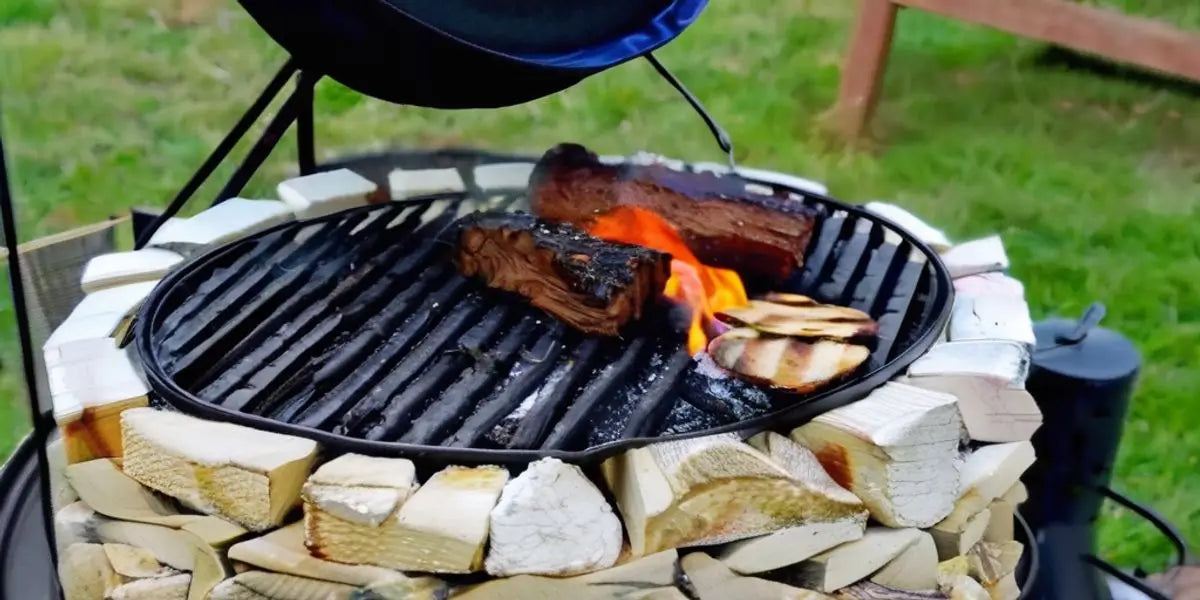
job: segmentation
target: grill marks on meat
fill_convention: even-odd
[[[707,349],[716,364],[742,378],[754,383],[798,393],[809,393],[854,372],[869,357],[870,351],[865,346],[830,340],[807,341],[795,338],[770,336],[748,327],[729,330],[711,341]]]
[[[464,275],[482,279],[488,286],[516,293],[528,299],[531,304],[557,317],[572,327],[589,334],[616,336],[626,323],[639,319],[662,292],[670,273],[670,255],[643,247],[599,240],[568,224],[546,222],[526,213],[478,213],[462,219],[455,263]]]
[[[690,173],[675,171],[660,165],[631,165],[611,166],[600,163],[595,154],[576,144],[563,144],[549,150],[538,163],[531,178],[530,196],[533,212],[543,218],[585,226],[595,217],[619,205],[635,206],[652,210],[673,225],[699,260],[708,265],[735,270],[744,276],[776,282],[784,281],[803,264],[805,251],[813,234],[817,211],[791,199],[747,192],[743,181],[735,177],[719,177],[710,173]]]

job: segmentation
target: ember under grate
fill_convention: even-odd
[[[827,199],[808,198],[824,215],[803,271],[785,289],[865,310],[880,322],[880,334],[870,360],[853,379],[806,397],[774,395],[722,375],[714,366],[693,361],[669,307],[645,320],[640,334],[621,340],[591,337],[573,331],[522,300],[459,276],[448,259],[447,229],[460,216],[477,209],[521,208],[525,200],[518,192],[499,196],[476,193],[364,208],[317,221],[290,224],[213,251],[165,279],[146,304],[139,319],[138,346],[153,386],[166,401],[188,412],[311,437],[346,450],[385,454],[442,454],[447,460],[507,462],[549,455],[582,460],[653,439],[793,425],[859,397],[897,373],[933,342],[949,310],[949,277],[929,253],[879,219]]]

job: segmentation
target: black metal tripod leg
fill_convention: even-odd
[[[298,102],[297,131],[297,149],[299,173],[304,176],[316,172],[314,133],[314,87],[320,76],[314,75],[309,71],[301,71],[297,84],[299,93]]]

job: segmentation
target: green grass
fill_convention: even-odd
[[[1117,486],[1155,505],[1196,541],[1200,536],[1200,291],[1200,100],[1174,88],[1106,78],[1039,62],[1043,46],[914,12],[903,13],[874,133],[880,144],[875,152],[835,150],[816,133],[820,115],[834,100],[853,5],[842,0],[715,2],[697,25],[659,54],[734,134],[742,163],[798,173],[827,182],[836,196],[852,201],[892,198],[961,238],[997,232],[1004,235],[1019,277],[1026,282],[1035,316],[1076,315],[1093,299],[1109,304],[1108,324],[1135,339],[1147,363],[1126,429],[1117,469]],[[281,62],[284,55],[231,3],[219,6],[194,26],[172,26],[175,3],[144,0],[14,0],[0,3],[0,96],[25,239],[99,220],[134,205],[161,205],[180,186]],[[704,126],[646,64],[634,63],[593,78],[567,92],[519,107],[493,111],[442,112],[394,106],[362,98],[327,80],[319,86],[317,133],[321,155],[386,146],[470,145],[538,152],[559,141],[579,140],[603,152],[620,153],[644,149],[695,160],[720,159]],[[1124,564],[1160,565],[1168,553],[1149,528],[1114,510],[1101,531],[1105,555]],[[15,407],[0,402],[0,446],[7,449],[25,426],[19,385],[9,370],[0,385]],[[1200,28],[1200,9],[1162,0],[1105,2]],[[286,141],[251,186],[264,195],[292,167],[291,145]],[[13,335],[0,346],[4,367],[18,365]],[[6,301],[3,325],[12,323]]]

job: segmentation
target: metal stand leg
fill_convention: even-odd
[[[309,175],[316,171],[314,139],[314,86],[319,77],[307,71],[302,71],[297,82],[298,102],[297,132],[298,160],[299,171],[301,175]]]
[[[38,398],[31,328],[29,323],[19,250],[19,242],[4,154],[3,143],[0,139],[0,218],[3,222],[3,237],[8,253],[7,257],[11,292],[21,350],[22,366],[31,417],[33,421],[41,481],[41,499],[45,516],[44,523],[53,561],[57,565],[56,545],[54,533],[49,471],[46,444],[48,437],[54,426],[52,418],[44,414]]]

